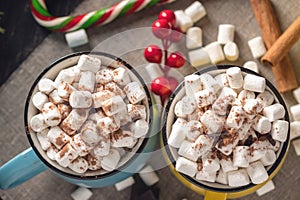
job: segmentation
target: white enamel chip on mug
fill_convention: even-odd
[[[101,61],[100,59],[86,55],[81,55],[78,62],[77,67],[82,71],[90,71],[95,73],[100,69]]]
[[[259,58],[263,56],[266,52],[266,48],[263,41],[262,37],[258,36],[260,37],[256,37],[248,41],[248,45],[251,51],[253,57],[255,58]]]
[[[175,26],[181,28],[179,29],[183,32],[186,32],[188,29],[189,28],[193,26],[193,21],[190,16],[186,15],[184,11],[182,10],[177,10],[174,12],[176,19]]]
[[[226,44],[230,42],[233,42],[234,38],[235,26],[230,24],[220,24],[218,27],[218,32],[217,41],[221,44]]]
[[[47,78],[43,78],[39,81],[38,86],[38,88],[40,92],[42,92],[46,94],[48,94],[52,91],[53,91],[55,87],[54,85],[55,85],[53,81]]]
[[[202,32],[201,28],[197,27],[192,27],[187,30],[186,39],[186,46],[188,49],[192,49],[200,47],[202,47]]]
[[[247,74],[244,78],[244,82],[243,89],[261,93],[265,91],[266,83],[266,82],[265,78],[251,74]]]
[[[225,56],[224,56],[222,48],[220,44],[221,43],[215,42],[213,42],[209,44],[204,47],[204,49],[208,54],[210,59],[213,64],[216,64],[220,62],[225,60]]]
[[[184,13],[192,19],[193,23],[195,23],[206,15],[206,11],[204,7],[199,1],[195,1],[195,2],[188,6],[184,11]]]

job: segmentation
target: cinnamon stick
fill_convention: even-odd
[[[286,56],[293,45],[299,40],[300,36],[300,15],[288,28],[276,41],[267,52],[261,59],[261,62],[265,63],[266,62],[270,63],[271,65],[275,65],[275,64],[280,62],[284,56]]]
[[[262,34],[263,39],[268,50],[280,36],[281,34],[281,30],[276,16],[273,8],[271,4],[270,0],[250,0],[256,19],[260,27]],[[298,85],[293,67],[287,54],[280,62],[275,64],[272,69],[277,86],[279,92],[284,92],[289,91],[298,87]]]

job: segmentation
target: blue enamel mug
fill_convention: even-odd
[[[50,65],[43,71],[41,73],[34,82],[31,88],[26,101],[24,115],[25,132],[30,143],[31,147],[27,149],[0,167],[0,189],[9,189],[25,182],[40,173],[48,169],[61,178],[73,184],[85,187],[98,188],[109,186],[121,181],[127,178],[141,169],[151,155],[157,143],[157,136],[159,125],[159,118],[160,116],[154,100],[151,96],[143,79],[130,65],[121,59],[112,55],[101,52],[81,52],[68,55],[59,59]],[[119,162],[117,169],[109,172],[103,170],[91,171],[89,170],[83,174],[79,174],[67,168],[62,167],[54,161],[49,159],[39,143],[35,132],[30,129],[29,122],[32,116],[36,115],[39,111],[32,105],[32,96],[38,91],[37,86],[40,79],[46,77],[53,80],[58,74],[63,69],[76,65],[81,54],[88,54],[101,59],[102,65],[113,67],[125,67],[129,73],[131,80],[138,82],[142,85],[147,97],[143,102],[146,108],[147,116],[147,121],[149,124],[149,129],[147,135],[144,137],[139,139],[136,145],[128,152],[123,156]]]

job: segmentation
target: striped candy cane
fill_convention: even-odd
[[[51,15],[48,11],[44,0],[31,0],[31,9],[34,19],[42,26],[48,29],[53,31],[64,32],[69,32],[81,29],[85,29],[92,26],[104,25],[112,21],[118,17],[122,15],[127,15],[132,13],[137,12],[147,7],[149,7],[159,3],[170,3],[176,0],[124,0],[110,7],[103,8],[98,10],[83,14],[75,16],[66,16],[58,17]]]

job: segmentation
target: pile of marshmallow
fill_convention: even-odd
[[[146,135],[148,131],[147,112],[143,101],[146,95],[142,87],[138,82],[132,81],[126,69],[121,66],[117,68],[113,68],[109,66],[103,66],[100,59],[86,55],[81,55],[76,66],[61,70],[54,81],[47,78],[41,79],[38,84],[39,91],[34,94],[32,98],[32,103],[40,112],[30,119],[30,128],[37,134],[37,138],[41,146],[50,160],[56,161],[60,166],[69,168],[75,172],[79,173],[83,173],[89,170],[98,170],[103,169],[109,171],[116,169],[121,158],[136,145],[139,139]]]
[[[203,5],[199,1],[195,1],[184,10],[178,10],[174,12],[176,17],[176,21],[175,26],[180,28],[182,32],[186,33],[186,47],[190,50],[188,53],[189,60],[192,66],[197,68],[203,66],[207,65],[211,63],[216,64],[225,60],[226,59],[229,61],[236,61],[239,57],[239,50],[237,44],[234,42],[235,26],[231,24],[219,24],[218,30],[217,41],[212,42],[203,47],[202,30],[201,28],[193,25],[200,20],[206,15],[206,11]],[[258,36],[249,40],[248,45],[252,54],[252,56],[256,59],[262,56],[266,53],[266,48],[263,41],[262,37]],[[258,72],[258,67],[256,61],[246,61],[242,66],[246,68]]]
[[[266,87],[266,81],[263,77],[251,74],[243,74],[238,66],[226,69],[226,73],[221,73],[214,77],[208,74],[204,74],[198,75],[194,74],[186,76],[184,81],[185,87],[185,96],[177,102],[174,108],[174,112],[177,118],[172,126],[171,132],[168,138],[168,144],[178,150],[178,157],[176,161],[176,170],[182,173],[201,181],[215,182],[235,187],[247,185],[251,182],[255,184],[260,184],[268,179],[267,167],[271,166],[277,159],[277,155],[282,143],[286,141],[289,128],[289,123],[283,119],[285,115],[285,108],[275,100],[274,95]]]

